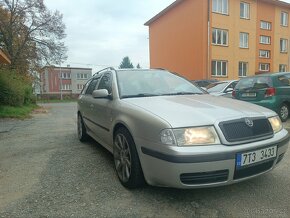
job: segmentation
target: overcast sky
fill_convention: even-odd
[[[44,0],[47,7],[51,10],[58,10],[64,15],[63,20],[66,26],[66,32],[67,36],[65,42],[68,47],[68,59],[64,66],[68,64],[72,67],[86,67],[93,68],[93,72],[108,66],[118,67],[124,57],[128,55],[135,67],[139,62],[141,67],[145,68],[149,67],[149,36],[148,27],[143,24],[156,14],[175,1],[173,0],[91,0],[83,0],[79,1],[65,0]]]
[[[65,0],[43,0],[50,10],[59,10],[64,16],[63,20],[66,26],[66,32],[67,36],[65,42],[69,49],[67,62],[62,64],[65,66],[69,64],[72,67],[86,67],[93,68],[93,72],[100,69],[110,66],[118,67],[124,57],[128,55],[135,67],[139,62],[142,68],[149,68],[149,36],[148,27],[143,24],[173,2],[175,0],[83,0],[79,1]],[[290,0],[286,1],[290,3]]]

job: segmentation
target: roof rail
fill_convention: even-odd
[[[105,68],[97,72],[92,76],[94,76],[104,71],[109,70],[115,70],[115,68],[113,67],[109,67]]]

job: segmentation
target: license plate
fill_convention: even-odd
[[[253,164],[269,159],[273,158],[277,156],[277,146],[273,146],[267,148],[261,149],[254,151],[237,154],[237,156],[236,163],[237,167],[241,167]]]
[[[256,97],[256,93],[242,93],[242,97]]]

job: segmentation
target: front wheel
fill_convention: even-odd
[[[86,131],[86,128],[81,115],[79,114],[78,113],[77,125],[78,137],[81,142],[87,141],[89,137]]]
[[[135,188],[142,187],[145,182],[140,162],[134,141],[128,130],[125,128],[119,128],[116,132],[114,138],[113,151],[115,167],[118,177],[120,181],[123,186],[130,189]]]
[[[289,110],[288,106],[284,103],[283,103],[280,108],[279,111],[279,116],[282,122],[285,122],[288,118],[289,114]]]

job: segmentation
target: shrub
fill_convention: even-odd
[[[31,82],[30,79],[25,76],[18,74],[17,72],[4,69],[0,69],[0,105],[21,106],[25,105],[35,102],[32,90]]]

